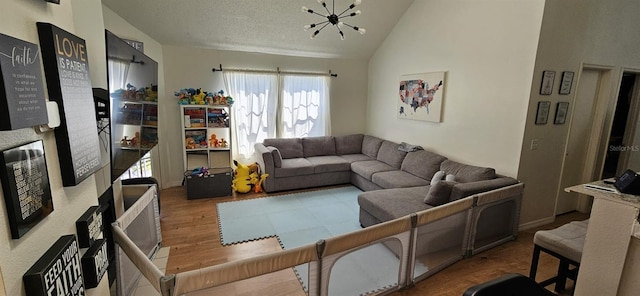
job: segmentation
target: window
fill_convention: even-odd
[[[330,134],[329,93],[329,77],[322,75],[302,75],[255,73],[236,71],[224,71],[224,77],[227,91],[234,99],[232,122],[233,133],[232,146],[234,159],[248,160],[252,157],[254,150],[254,144],[261,142],[267,138],[287,138],[313,136],[322,136]]]

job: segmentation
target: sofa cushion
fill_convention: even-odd
[[[431,185],[427,194],[423,202],[432,206],[439,206],[448,203],[450,200],[450,196],[453,188],[457,182],[449,181],[441,181]]]
[[[332,155],[336,155],[336,150],[335,139],[330,136],[323,136],[321,137],[308,137],[302,138],[303,153],[304,157],[321,156]]]
[[[462,183],[471,182],[477,181],[488,180],[496,178],[495,170],[493,168],[481,167],[463,164],[454,161],[448,160],[442,161],[441,168],[446,174],[451,174],[455,176],[455,180]]]
[[[377,160],[384,162],[389,165],[399,170],[404,159],[407,154],[407,152],[399,150],[400,145],[396,143],[389,141],[383,141],[378,152],[377,156]]]
[[[358,161],[362,161],[373,160],[372,158],[363,154],[348,154],[344,155],[340,155],[339,157],[343,158],[346,161],[350,163],[352,163]]]
[[[358,154],[362,154],[362,147],[364,135],[362,134],[354,134],[352,135],[340,136],[336,136],[335,139],[336,155]]]
[[[364,192],[358,195],[358,203],[361,209],[383,222],[395,219],[416,212],[428,209],[434,207],[424,203],[424,197],[429,187],[427,186],[421,186],[419,187],[399,188],[391,189],[370,191]]]
[[[304,175],[309,175],[314,173],[314,168],[311,162],[304,158],[292,158],[288,159],[282,159],[282,168],[275,168],[275,177],[286,177]]]
[[[350,163],[346,161],[342,158],[338,156],[316,156],[310,157],[305,158],[314,166],[314,173],[322,173],[344,171],[350,171]]]
[[[273,157],[274,167],[279,168],[282,166],[282,157],[280,152],[277,148],[272,146],[267,146],[269,147],[265,147],[270,151],[271,151],[272,157]]]
[[[363,138],[362,147],[362,154],[364,154],[370,157],[375,159],[377,157],[378,151],[383,141],[382,139],[373,136],[367,135],[366,134]]]
[[[302,142],[300,138],[273,138],[269,139],[265,139],[262,143],[266,146],[272,146],[277,148],[280,152],[283,159],[298,158],[304,157],[303,153],[303,149]]]
[[[391,188],[400,188],[405,187],[424,186],[429,185],[430,182],[424,179],[415,176],[409,173],[403,171],[397,170],[390,171],[375,173],[372,177],[372,181],[379,186],[386,189]]]
[[[420,150],[412,152],[408,152],[402,163],[401,170],[408,172],[414,175],[424,179],[428,180],[432,179],[435,173],[440,170],[441,165],[447,158],[438,154],[424,150]]]
[[[372,180],[372,175],[379,172],[390,171],[396,170],[396,169],[383,162],[376,160],[371,160],[367,161],[361,161],[355,162],[351,164],[351,170],[356,174],[361,176],[367,180]]]
[[[450,201],[456,200],[479,193],[485,192],[504,187],[516,184],[519,182],[515,179],[510,177],[499,177],[493,179],[474,182],[462,183],[458,183],[454,186],[450,196]]]

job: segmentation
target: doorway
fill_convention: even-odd
[[[574,193],[568,193],[563,190],[565,188],[599,179],[601,174],[599,162],[599,156],[607,134],[604,130],[610,96],[612,68],[594,67],[584,67],[580,74],[575,97],[572,103],[570,125],[566,141],[565,151],[556,202],[556,215],[578,210],[587,213],[590,209],[590,197]]]
[[[613,178],[621,175],[626,169],[630,168],[636,171],[640,169],[640,165],[634,165],[639,158],[636,154],[640,153],[640,147],[638,143],[640,139],[636,139],[636,132],[640,131],[637,127],[638,125],[638,111],[639,107],[638,96],[638,82],[639,75],[631,72],[625,72],[622,77],[621,81],[611,130],[607,147],[605,159],[602,172],[602,178]]]

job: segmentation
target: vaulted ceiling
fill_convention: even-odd
[[[303,26],[308,24],[321,22],[327,19],[318,15],[302,12],[301,7],[305,6],[324,15],[328,12],[315,0],[102,0],[103,4],[140,30],[144,32],[163,45],[173,45],[288,55],[314,57],[369,59],[384,40],[414,0],[365,0],[352,11],[361,10],[363,14],[344,19],[345,22],[366,29],[366,34],[362,35],[350,28],[344,27],[345,40],[341,40],[337,28],[331,25],[325,28],[313,39],[309,38],[314,30],[304,31]],[[353,3],[353,0],[326,0],[327,5],[330,11],[334,2],[336,15]]]

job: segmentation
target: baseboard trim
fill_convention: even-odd
[[[522,231],[541,226],[554,222],[555,218],[554,216],[550,217],[549,217],[538,220],[533,221],[522,224],[519,225],[519,230],[517,231]]]

